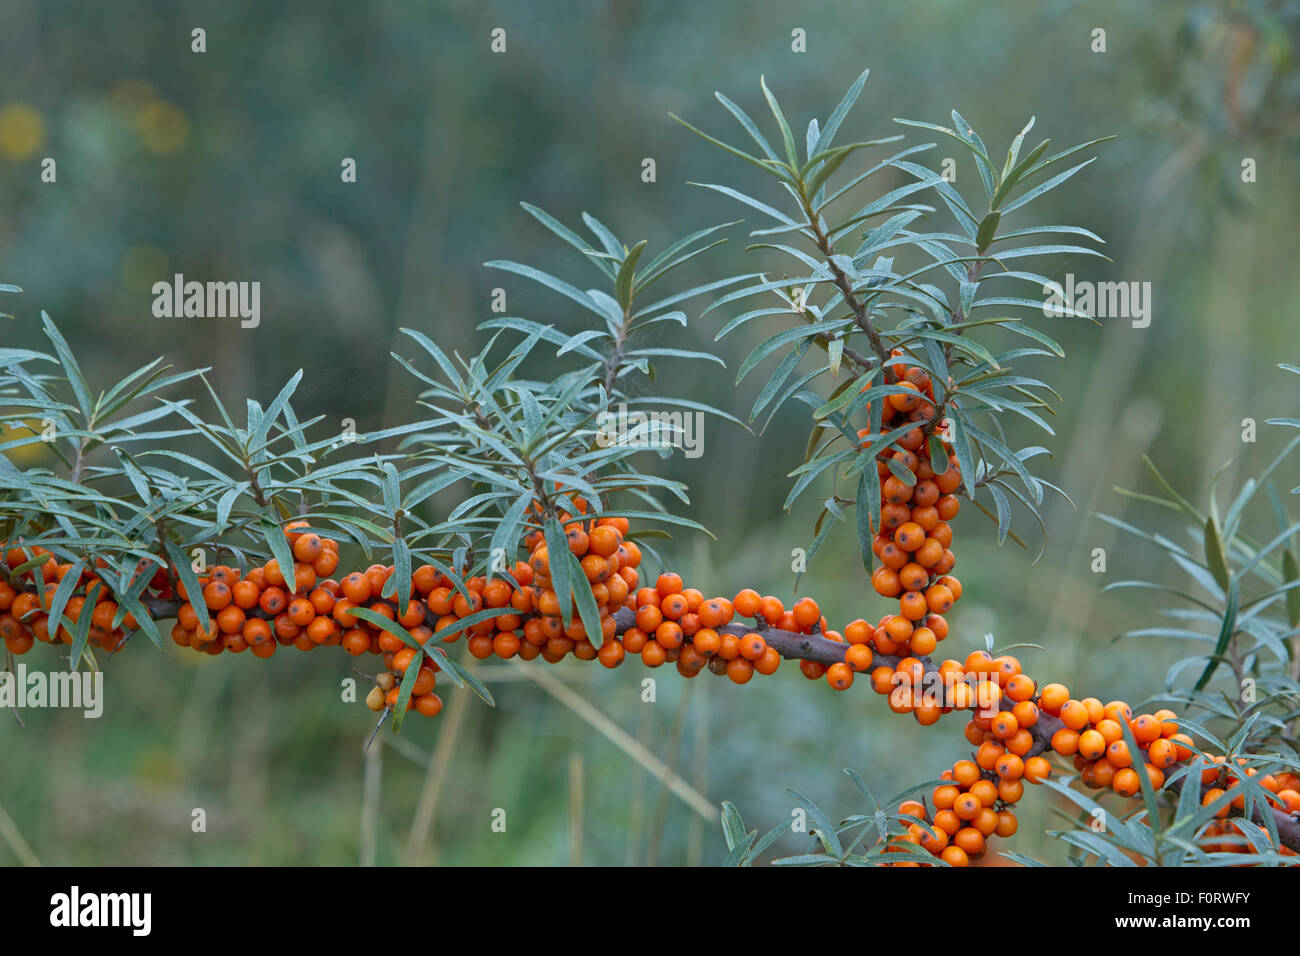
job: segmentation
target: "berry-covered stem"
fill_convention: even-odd
[[[1166,784],[1167,777],[1188,768],[1196,750],[1171,710],[1135,715],[1125,702],[1074,698],[1062,684],[1038,685],[1012,656],[975,651],[962,661],[934,657],[950,630],[946,615],[962,596],[962,583],[954,576],[953,527],[965,483],[951,446],[926,440],[921,427],[938,414],[930,375],[894,351],[889,369],[899,389],[886,397],[880,418],[884,431],[907,426],[896,445],[880,450],[875,463],[881,496],[872,550],[879,563],[870,577],[875,592],[898,603],[874,625],[861,618],[833,631],[813,598],[803,597],[787,609],[781,599],[745,588],[731,598],[708,598],[670,571],[642,583],[640,553],[627,519],[574,497],[575,514],[555,514],[555,499],[541,486],[522,544],[530,556],[502,574],[452,578],[427,564],[412,571],[406,607],[394,601],[394,566],[377,564],[342,575],[337,543],[299,519],[283,528],[294,566],[282,569],[275,560],[244,570],[219,565],[198,579],[202,594],[190,596],[172,568],[156,568],[140,602],[154,621],[175,619],[171,635],[176,644],[207,654],[251,652],[262,659],[289,645],[303,651],[340,644],[350,655],[377,654],[385,664],[365,704],[386,716],[400,706],[430,717],[441,712],[436,657],[423,649],[465,638],[472,657],[556,661],[571,656],[615,669],[633,655],[651,669],[670,663],[686,679],[708,671],[739,685],[775,672],[783,660],[797,660],[803,676],[845,691],[861,676],[893,710],[927,727],[953,711],[971,713],[963,731],[974,752],[944,773],[929,802],[906,801],[900,811],[918,821],[890,842],[912,844],[951,865],[964,865],[985,852],[989,837],[1013,835],[1024,782],[1039,783],[1051,776],[1053,757],[1071,758],[1085,786],[1137,798],[1144,773],[1154,790],[1181,791],[1186,775]],[[92,645],[117,654],[139,624],[113,602],[94,570],[82,570],[59,621],[49,621],[55,594],[74,566],[43,549],[19,545],[5,549],[0,584],[0,635],[11,653],[24,654],[37,642],[74,644],[73,627]],[[1218,755],[1197,780],[1203,805],[1224,799],[1219,818],[1197,837],[1210,846],[1235,833],[1231,817],[1245,813],[1244,798],[1229,791],[1253,776],[1276,805],[1269,810],[1284,854],[1300,851],[1300,777],[1260,772],[1253,758]],[[562,551],[564,593],[557,592],[550,543]],[[547,515],[559,519],[565,537],[548,541],[541,527]],[[864,430],[858,435],[865,448],[878,438]]]

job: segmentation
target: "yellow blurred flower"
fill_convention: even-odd
[[[11,160],[25,160],[43,144],[45,137],[45,124],[42,115],[33,107],[25,103],[15,102],[0,108],[0,154]]]
[[[182,109],[174,104],[164,100],[154,100],[141,108],[135,115],[135,126],[145,146],[153,152],[164,154],[173,152],[181,148],[188,138],[190,127],[188,117]]]
[[[17,467],[29,467],[48,455],[48,449],[43,442],[32,442],[28,444],[6,449],[3,453]],[[0,423],[0,444],[41,434],[42,422],[38,419],[22,422]]]
[[[116,82],[109,94],[109,101],[114,107],[134,114],[139,108],[156,99],[156,94],[152,86],[145,81],[136,79],[126,79]]]
[[[142,788],[152,793],[164,793],[172,790],[182,782],[183,770],[175,754],[165,747],[154,747],[143,750],[135,759],[135,778]]]

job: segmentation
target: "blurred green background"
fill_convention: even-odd
[[[578,331],[588,320],[543,288],[480,267],[494,257],[529,262],[587,287],[596,273],[518,208],[524,199],[575,225],[584,209],[650,251],[691,230],[744,214],[687,179],[761,188],[752,170],[692,137],[667,112],[732,138],[735,126],[711,95],[720,89],[758,116],[763,73],[798,127],[827,114],[862,67],[873,73],[841,139],[900,133],[893,116],[945,123],[956,106],[999,155],[1031,114],[1056,147],[1115,133],[1098,162],[1037,205],[1033,221],[1081,224],[1105,237],[1111,261],[1059,259],[1054,274],[1153,283],[1151,327],[1037,318],[1068,350],[1067,360],[1033,365],[1064,396],[1044,473],[1075,500],[1048,508],[1049,548],[1036,566],[971,507],[955,522],[965,595],[941,652],[961,657],[984,641],[1042,643],[1021,653],[1027,670],[1105,699],[1154,695],[1183,647],[1111,640],[1123,630],[1157,624],[1158,603],[1100,589],[1108,580],[1148,573],[1154,557],[1093,517],[1099,510],[1180,536],[1180,527],[1114,493],[1115,485],[1150,490],[1139,456],[1150,453],[1191,499],[1204,502],[1212,475],[1230,458],[1229,488],[1264,465],[1282,443],[1264,419],[1294,413],[1292,382],[1274,363],[1296,360],[1300,4],[1172,2],[826,3],[497,3],[9,2],[0,7],[0,279],[26,289],[5,299],[0,344],[41,349],[40,309],[59,322],[93,381],[105,386],[160,353],[178,368],[205,366],[225,401],[269,400],[299,366],[308,371],[294,406],[372,430],[412,417],[415,382],[389,358],[401,326],[420,328],[447,349],[477,350],[492,288],[506,288],[510,312]],[[28,711],[25,729],[0,718],[0,863],[31,853],[44,864],[256,863],[629,864],[717,863],[725,853],[721,831],[593,725],[621,730],[715,804],[732,799],[753,828],[789,819],[791,785],[837,816],[863,809],[841,767],[856,768],[880,797],[934,776],[964,750],[957,717],[927,729],[897,718],[863,686],[841,695],[804,681],[793,665],[744,687],[660,670],[655,704],[641,702],[642,668],[565,664],[548,670],[599,711],[588,722],[509,663],[478,666],[499,701],[494,711],[451,690],[441,719],[411,721],[399,741],[384,731],[366,760],[367,710],[338,702],[343,655],[204,658],[142,647],[111,662],[104,717]],[[806,438],[805,412],[792,403],[762,437],[710,421],[704,457],[665,466],[692,487],[691,510],[718,538],[679,536],[665,554],[708,594],[750,586],[790,597],[789,549],[808,545],[816,500],[780,512]],[[262,282],[262,324],[153,318],[151,285],[174,274]],[[834,623],[882,613],[866,586],[851,531],[840,532],[817,558],[806,586]],[[661,387],[746,414],[762,381],[665,365]],[[762,265],[736,227],[727,246],[680,271],[675,289]],[[711,344],[725,317],[716,313],[659,344],[718,349],[733,370],[765,329]],[[1014,849],[1059,863],[1045,793],[1027,798]],[[1108,574],[1089,572],[1094,547],[1108,549]],[[340,182],[342,158],[356,158],[358,182]],[[1246,417],[1261,423],[1258,443],[1240,441]],[[42,158],[57,160],[57,183],[40,182]],[[206,29],[207,53],[190,52],[192,28]],[[194,807],[208,812],[207,833],[190,832]],[[495,27],[507,30],[507,52],[488,50]],[[792,29],[807,30],[807,53],[791,52]],[[656,159],[657,182],[641,182],[642,158]],[[1242,183],[1242,159],[1255,160],[1258,181]],[[492,832],[493,809],[506,810],[506,832]],[[1041,441],[1012,422],[1019,445]],[[955,154],[943,143],[923,161]]]

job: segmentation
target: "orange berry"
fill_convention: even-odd
[[[1034,696],[1035,686],[1034,680],[1025,674],[1018,674],[1013,676],[1008,680],[1005,688],[1007,697],[1016,702],[1029,701]]]
[[[679,624],[673,621],[664,621],[654,630],[654,640],[667,651],[682,647],[684,640],[684,634]]]
[[[755,671],[760,674],[765,675],[769,675],[776,672],[782,660],[780,653],[775,648],[768,646],[761,657],[757,660],[753,662]]]
[[[1095,729],[1088,729],[1079,735],[1078,742],[1078,752],[1088,760],[1098,760],[1105,752],[1107,747],[1104,736]]]
[[[1116,721],[1128,721],[1132,719],[1132,711],[1128,704],[1122,701],[1116,700],[1105,705],[1104,712],[1106,717]]]
[[[742,657],[737,657],[727,662],[726,674],[734,683],[741,684],[747,683],[752,677],[754,670],[754,665],[748,660]]]
[[[235,583],[231,588],[232,601],[237,606],[245,610],[256,607],[261,593],[260,588],[253,582],[249,580],[242,580]]]
[[[508,660],[514,657],[519,651],[521,642],[517,635],[510,631],[499,631],[492,639],[493,652],[499,658]]]
[[[1161,721],[1154,716],[1143,714],[1132,720],[1130,728],[1138,744],[1149,744],[1161,737]]]
[[[293,555],[297,561],[310,563],[316,561],[324,550],[324,546],[320,536],[310,532],[299,535],[293,543],[292,548]]]
[[[905,521],[895,530],[893,538],[896,545],[905,552],[915,552],[921,547],[926,537],[926,532],[920,525],[912,521]]]
[[[980,650],[971,653],[964,661],[965,670],[968,674],[985,675],[992,672],[992,656],[985,651]]]
[[[898,572],[899,583],[906,591],[921,591],[929,581],[929,571],[919,564],[914,562],[904,565]]]
[[[643,663],[647,666],[652,668],[661,666],[666,660],[667,656],[666,649],[654,639],[648,640],[640,651]]]
[[[680,593],[683,586],[681,576],[670,572],[665,572],[659,576],[656,582],[656,589],[661,598],[674,593]]]
[[[1018,828],[1017,818],[1010,810],[1002,810],[997,812],[998,819],[996,828],[994,832],[998,837],[1007,838],[1014,835]]]
[[[1081,703],[1087,708],[1088,721],[1095,725],[1106,717],[1106,712],[1101,702],[1097,699],[1092,697],[1082,699]]]
[[[1024,757],[1034,745],[1034,738],[1030,731],[1023,726],[1003,742],[1009,752]]]
[[[740,655],[751,662],[756,661],[763,657],[767,649],[767,642],[759,634],[750,634],[740,638]]]
[[[1068,699],[1058,707],[1058,714],[1065,727],[1074,731],[1081,731],[1089,724],[1089,716],[1087,707],[1081,702],[1073,699]]]
[[[912,653],[919,656],[927,656],[934,652],[937,646],[938,640],[933,630],[927,627],[917,627],[913,631],[909,641],[909,646]]]
[[[801,672],[808,680],[819,680],[825,673],[826,669],[826,665],[814,661],[806,660],[801,660],[799,666]],[[873,672],[873,687],[875,680],[875,672]],[[886,688],[882,693],[887,692],[889,687]]]
[[[232,598],[231,587],[222,581],[212,581],[203,590],[203,595],[206,606],[211,610],[218,611],[230,605]]]
[[[717,628],[729,623],[734,613],[732,603],[724,598],[713,598],[703,602],[700,606],[698,613],[701,626],[707,628]]]
[[[925,599],[930,613],[939,614],[946,613],[953,606],[953,598],[951,590],[942,584],[935,584],[925,590]]]
[[[1163,769],[1173,766],[1178,760],[1175,744],[1168,739],[1159,739],[1152,742],[1148,748],[1148,758],[1155,767]]]
[[[589,554],[582,558],[580,564],[584,574],[589,583],[595,584],[605,581],[611,573],[608,563],[609,559],[593,554]]]
[[[973,761],[963,760],[955,763],[952,771],[954,783],[964,788],[968,788],[980,779],[980,769]]]
[[[616,527],[609,525],[599,525],[588,532],[588,547],[591,552],[604,557],[608,557],[618,552],[619,548],[622,544],[622,535]]]
[[[865,644],[850,644],[846,650],[845,662],[853,672],[866,672],[871,666],[873,658],[873,653],[870,647]]]
[[[1065,685],[1057,683],[1050,683],[1041,688],[1038,704],[1041,709],[1051,715],[1058,716],[1062,707],[1069,699],[1069,693]]]
[[[675,593],[663,597],[659,609],[664,618],[670,620],[679,620],[689,612],[689,604],[687,599],[683,594]]]
[[[1114,790],[1122,796],[1131,797],[1140,791],[1140,780],[1136,771],[1128,767],[1116,771],[1111,784]]]
[[[888,567],[880,567],[872,575],[872,587],[879,594],[885,597],[896,597],[901,593],[902,587],[897,572]]]
[[[778,623],[785,613],[783,602],[773,596],[769,595],[763,597],[760,601],[759,608],[759,612],[769,624],[774,625]]]
[[[229,605],[218,612],[216,619],[219,630],[225,634],[234,634],[241,633],[246,620],[245,611],[235,606]]]
[[[734,611],[744,617],[756,617],[760,610],[761,598],[757,591],[747,588],[737,593],[733,601]]]
[[[1024,775],[1025,765],[1019,756],[1008,753],[1002,755],[997,761],[995,769],[999,776],[1005,780],[1018,780]]]
[[[1001,711],[992,719],[991,730],[1000,738],[1008,738],[1019,730],[1019,724],[1014,715],[1009,711]]]
[[[1111,719],[1107,718],[1096,723],[1094,729],[1101,733],[1108,746],[1113,743],[1122,739],[1123,733],[1119,723]]]
[[[845,690],[852,685],[854,677],[854,671],[848,664],[843,662],[830,665],[826,671],[826,680],[834,690]]]
[[[617,640],[610,640],[603,643],[597,652],[597,656],[602,665],[611,669],[620,665],[625,658],[626,652],[624,644]]]
[[[1051,763],[1041,756],[1035,756],[1024,760],[1023,778],[1031,783],[1039,783],[1049,778],[1051,771]]]
[[[329,643],[334,643],[338,635],[338,628],[333,619],[328,617],[319,616],[314,618],[306,628],[306,635],[314,643],[318,645]]]
[[[1051,738],[1051,747],[1059,754],[1063,756],[1072,756],[1078,752],[1079,732],[1068,728],[1063,728],[1056,731]]]
[[[950,866],[957,867],[964,867],[969,865],[969,857],[967,853],[957,845],[950,845],[942,850],[939,858],[944,862]]]
[[[995,741],[984,741],[979,746],[975,755],[976,762],[983,770],[990,771],[994,769],[998,761],[1005,753],[1005,748],[999,743]]]
[[[360,572],[352,572],[342,579],[340,583],[340,589],[344,597],[357,604],[367,601],[372,597],[369,579]]]
[[[443,707],[443,703],[440,697],[434,693],[430,693],[416,697],[413,695],[414,708],[422,715],[428,717],[433,717],[438,715],[441,711]]]
[[[816,601],[809,597],[805,597],[796,602],[792,609],[796,623],[802,628],[810,628],[821,621],[821,611]]]
[[[910,621],[918,621],[927,616],[930,610],[925,597],[919,591],[911,590],[902,595],[899,600],[900,614]]]
[[[289,617],[293,622],[301,627],[309,625],[316,617],[316,610],[309,600],[302,598],[296,598],[290,601],[287,610]]]
[[[1134,761],[1124,740],[1117,740],[1109,744],[1106,751],[1106,758],[1111,765],[1117,768],[1126,768],[1131,766]]]
[[[345,632],[342,638],[341,643],[346,652],[356,657],[370,650],[372,642],[370,635],[361,628],[352,628]]]
[[[950,785],[942,785],[935,788],[932,792],[931,798],[936,810],[944,810],[952,808],[960,793],[957,787]]]
[[[952,809],[959,819],[965,821],[970,821],[974,819],[982,807],[981,799],[970,793],[963,793],[955,799]]]
[[[993,806],[999,798],[997,786],[992,781],[982,778],[971,785],[968,792],[978,798],[984,806],[989,807]]]
[[[1039,715],[1039,709],[1031,702],[1026,700],[1018,702],[1014,705],[1011,712],[1016,719],[1020,727],[1024,728],[1032,726],[1037,722]]]

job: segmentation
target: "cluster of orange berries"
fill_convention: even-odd
[[[425,624],[424,602],[412,599],[400,617],[381,595],[394,568],[377,564],[336,581],[332,576],[339,562],[337,542],[305,529],[307,521],[287,524],[284,532],[295,559],[290,581],[274,559],[244,572],[221,564],[197,579],[202,592],[195,601],[179,579],[174,592],[166,569],[157,569],[148,587],[146,597],[181,600],[170,635],[177,645],[211,655],[249,651],[258,658],[270,658],[280,647],[292,645],[302,651],[339,644],[352,655],[381,654],[388,671],[380,674],[375,685],[383,691],[377,706],[373,689],[366,703],[376,710],[394,706],[400,694],[396,684],[415,654],[400,638],[348,612],[361,606],[389,619],[400,621],[420,644],[434,634]],[[18,655],[29,651],[35,639],[50,642],[47,613],[59,583],[72,568],[51,558],[18,576],[33,586],[20,591],[7,581],[0,581],[0,630],[8,650]],[[93,595],[89,642],[113,652],[120,649],[125,630],[134,630],[138,623],[132,615],[122,613],[93,574],[83,574],[79,593],[68,601],[63,615],[75,624]],[[438,714],[443,704],[434,691],[438,666],[426,658],[414,684],[409,707],[429,717]],[[428,593],[449,582],[428,565],[413,574],[413,587]],[[45,548],[11,548],[4,557],[10,570],[31,563],[26,551],[34,556],[49,555]],[[56,639],[71,645],[74,639],[66,625],[60,628]]]
[[[200,601],[161,569],[153,573],[146,595],[181,600],[172,634],[175,643],[209,654],[249,651],[263,658],[290,644],[303,651],[339,644],[352,655],[379,654],[384,665],[365,701],[373,711],[393,710],[401,699],[400,684],[418,653],[397,635],[353,613],[362,608],[398,624],[419,644],[456,642],[464,634],[473,657],[598,661],[612,669],[634,654],[649,668],[671,663],[688,679],[706,669],[739,684],[776,672],[782,659],[771,630],[821,637],[844,646],[842,662],[799,661],[802,674],[843,691],[863,672],[892,709],[928,726],[953,710],[973,711],[964,733],[974,752],[945,771],[929,802],[906,800],[899,811],[916,821],[891,839],[891,851],[912,843],[950,865],[965,865],[985,854],[989,838],[1014,835],[1025,782],[1040,783],[1052,774],[1051,755],[1071,758],[1085,785],[1133,798],[1141,789],[1141,772],[1159,790],[1169,769],[1193,755],[1192,741],[1167,709],[1135,716],[1125,702],[1073,698],[1062,684],[1037,685],[1014,657],[978,652],[934,665],[929,657],[949,632],[945,614],[961,594],[947,521],[956,514],[961,474],[948,446],[945,470],[936,475],[919,425],[878,461],[882,481],[881,526],[872,546],[881,564],[871,578],[878,593],[899,599],[898,613],[884,615],[875,626],[859,618],[840,631],[829,629],[816,601],[804,596],[787,609],[781,599],[746,588],[731,598],[706,596],[669,571],[650,586],[640,587],[641,552],[624,517],[591,515],[583,499],[574,499],[578,515],[561,514],[567,547],[581,571],[598,611],[600,634],[593,642],[575,604],[564,609],[553,582],[551,555],[541,529],[523,539],[530,556],[499,577],[469,577],[461,588],[431,564],[414,570],[407,607],[397,609],[390,580],[395,567],[377,564],[336,579],[338,544],[298,520],[283,529],[295,561],[287,574],[274,559],[244,572],[222,565],[200,578]],[[4,556],[18,587],[0,578],[0,633],[9,651],[22,655],[38,640],[73,642],[65,626],[51,639],[45,609],[71,568],[40,547],[10,549]],[[1281,811],[1300,815],[1300,778],[1288,773],[1257,775],[1256,768],[1218,758],[1200,778],[1207,805],[1254,776]],[[85,571],[65,614],[74,624],[92,599],[90,642],[114,651],[137,622],[108,598],[96,575]],[[917,395],[888,396],[885,420],[933,416],[931,386],[921,369],[895,370]],[[436,663],[424,654],[406,707],[429,717],[441,712]],[[1248,850],[1225,806],[1205,834],[1207,848]],[[1126,723],[1138,747],[1133,754],[1123,738]],[[894,472],[899,464],[914,477],[906,482]],[[1230,808],[1244,810],[1240,794]]]
[[[1173,712],[1165,709],[1135,717],[1125,701],[1113,701],[1104,705],[1096,698],[1074,699],[1063,684],[1049,684],[1043,688],[1040,701],[1042,711],[1058,718],[1063,726],[1052,734],[1050,745],[1060,756],[1071,757],[1083,783],[1093,789],[1109,788],[1126,797],[1136,796],[1141,790],[1140,773],[1145,773],[1153,789],[1163,788],[1167,769],[1193,756],[1192,738],[1181,731]],[[1138,752],[1133,754],[1124,739],[1122,727],[1126,722],[1138,747]]]
[[[1019,825],[1011,808],[1023,797],[1025,781],[1036,784],[1050,777],[1051,765],[1045,757],[1032,753],[1036,741],[1031,729],[1039,717],[1034,681],[1021,673],[1020,661],[1008,654],[995,658],[982,650],[970,654],[964,662],[945,660],[938,667],[933,689],[924,688],[925,664],[913,657],[901,660],[890,675],[872,676],[877,690],[890,694],[890,707],[896,712],[911,712],[923,725],[954,709],[975,711],[965,730],[966,739],[977,748],[970,759],[959,760],[940,776],[945,782],[931,793],[932,815],[921,801],[909,800],[900,805],[899,813],[917,819],[902,833],[891,837],[889,851],[901,851],[903,843],[916,845],[952,866],[965,866],[985,853],[989,837],[1010,837]],[[916,866],[917,860],[902,860],[891,865]]]
[[[295,560],[288,577],[274,558],[241,574],[239,569],[220,564],[198,578],[201,594],[195,599],[180,580],[175,587],[182,600],[171,635],[177,645],[214,655],[224,652],[241,653],[249,649],[258,658],[270,658],[279,646],[293,645],[302,650],[341,643],[345,633],[333,612],[341,596],[340,583],[330,578],[339,563],[337,541],[297,530],[308,526],[306,521],[290,523],[284,530]]]
[[[956,689],[969,688],[971,699],[958,702],[975,710],[965,729],[966,739],[976,748],[971,759],[959,760],[940,777],[947,782],[935,788],[931,795],[934,811],[929,831],[916,836],[920,826],[912,825],[905,836],[951,865],[961,866],[983,855],[990,836],[1009,837],[1015,833],[1019,824],[1012,808],[1023,796],[1025,782],[1040,783],[1051,775],[1051,765],[1046,758],[1034,752],[1035,738],[1031,730],[1041,715],[1034,680],[1021,672],[1020,662],[1010,654],[994,658],[982,650],[970,654],[962,665],[946,660],[940,668],[941,675],[961,673],[968,681],[951,685]]]
[[[684,587],[680,575],[669,572],[659,575],[654,587],[641,588],[634,597],[635,623],[622,634],[620,639],[626,652],[641,655],[643,663],[653,668],[672,661],[681,675],[690,679],[705,670],[739,684],[747,683],[756,674],[769,675],[776,672],[782,657],[760,634],[740,628],[728,629],[734,617],[763,615],[764,621],[781,620],[786,613],[780,601],[773,597],[760,598],[753,590],[743,590],[732,600],[720,596],[707,598],[697,589]]]
[[[73,644],[75,635],[62,625],[54,635],[50,634],[47,610],[51,605],[56,591],[73,568],[72,563],[60,563],[48,549],[38,546],[28,548],[0,546],[5,565],[12,572],[25,568],[11,577],[20,587],[0,577],[0,635],[7,650],[14,655],[21,655],[31,650],[35,642]],[[83,569],[75,588],[83,594],[74,594],[65,605],[64,617],[75,624],[80,621],[89,595],[97,598],[90,608],[91,618],[88,630],[88,641],[92,645],[110,650],[116,648],[130,631],[139,626],[135,618],[108,598],[108,590],[96,573]],[[170,597],[170,588],[165,571],[158,569],[146,589],[155,596]],[[144,573],[146,566],[142,564],[137,573]]]
[[[1138,773],[1145,773],[1154,790],[1164,787],[1166,770],[1193,756],[1192,739],[1181,731],[1169,709],[1135,716],[1124,701],[1101,702],[1095,698],[1073,699],[1064,685],[1053,683],[1039,688],[1011,655],[995,657],[977,650],[961,664],[946,660],[938,670],[949,677],[944,687],[970,690],[955,702],[975,711],[965,728],[965,738],[975,748],[970,758],[956,761],[931,794],[932,813],[922,801],[905,801],[899,813],[918,818],[906,831],[891,838],[891,851],[906,843],[917,845],[950,865],[963,866],[983,855],[992,836],[1009,837],[1017,831],[1017,820],[1011,808],[1023,797],[1024,783],[1039,784],[1051,775],[1050,751],[1073,760],[1083,782],[1092,789],[1109,788],[1124,797],[1135,797],[1142,787]],[[1242,758],[1235,767],[1219,756],[1201,776],[1204,806],[1217,801],[1227,790],[1240,785],[1242,775],[1252,777],[1270,794],[1277,809],[1300,814],[1300,779],[1293,774],[1260,774]],[[1203,848],[1251,852],[1247,842],[1217,842],[1210,838]],[[1046,747],[1033,731],[1046,714],[1055,728]],[[1212,825],[1204,835],[1209,838],[1239,831],[1230,821]],[[1134,756],[1123,738],[1126,723],[1139,749]],[[1244,810],[1244,799],[1240,796],[1230,804],[1238,811]],[[1221,820],[1229,814],[1227,805],[1217,814]],[[1279,847],[1282,855],[1295,855],[1288,847]],[[893,865],[918,865],[910,859]]]
[[[193,601],[181,582],[176,587],[183,602],[178,610],[171,637],[179,645],[210,654],[251,652],[255,657],[270,658],[283,645],[307,652],[321,646],[340,646],[351,655],[380,654],[387,669],[379,674],[365,701],[372,711],[395,707],[400,697],[399,681],[416,655],[398,636],[351,612],[359,607],[401,624],[420,645],[434,633],[426,624],[424,596],[442,581],[433,566],[423,566],[412,575],[410,599],[399,614],[394,601],[382,598],[395,567],[376,564],[336,579],[339,558],[337,541],[309,530],[308,521],[294,521],[283,529],[295,562],[287,574],[275,558],[242,573],[236,568],[220,565],[197,581],[202,589],[201,603]],[[437,716],[444,703],[434,691],[438,666],[425,656],[408,700],[408,708],[426,716]]]
[[[639,656],[643,664],[653,669],[672,662],[681,676],[693,677],[706,668],[737,683],[747,683],[755,673],[772,674],[782,658],[758,633],[734,633],[725,629],[735,614],[762,616],[767,623],[792,629],[824,622],[815,603],[805,598],[788,614],[779,600],[745,589],[733,601],[723,597],[706,598],[700,590],[685,587],[680,575],[663,572],[652,586],[639,587],[640,550],[634,542],[623,539],[630,528],[626,517],[578,518],[562,514],[568,548],[577,559],[598,608],[602,632],[599,648],[590,640],[574,606],[569,608],[570,622],[566,627],[559,598],[552,588],[551,556],[541,531],[532,531],[524,540],[531,551],[528,563],[516,567],[516,579],[532,574],[525,591],[536,614],[523,622],[523,643],[497,635],[490,644],[471,641],[470,652],[478,657],[519,655],[527,660],[539,655],[553,663],[571,653],[580,660],[598,659],[606,668],[617,668],[631,655]],[[621,628],[614,615],[625,610],[629,623]],[[587,503],[577,498],[574,506],[585,516]]]
[[[1134,797],[1141,791],[1141,774],[1145,774],[1153,789],[1162,789],[1168,769],[1194,756],[1192,737],[1181,731],[1173,711],[1163,709],[1133,717],[1131,710],[1122,700],[1103,705],[1096,698],[1072,699],[1064,685],[1051,684],[1044,686],[1040,701],[1043,711],[1059,718],[1063,726],[1051,736],[1051,748],[1060,755],[1071,757],[1083,783],[1093,789],[1109,788],[1124,797]],[[1262,774],[1243,757],[1232,763],[1222,755],[1206,755],[1210,765],[1201,773],[1202,806],[1208,806],[1240,786],[1243,777],[1253,778],[1269,796],[1270,804],[1289,813],[1300,813],[1300,778],[1290,773]],[[1239,793],[1215,814],[1220,820],[1228,816],[1229,809],[1244,810],[1245,798]],[[1133,754],[1123,737],[1121,722],[1127,723],[1139,751]],[[1283,855],[1293,852],[1283,846]]]
[[[497,634],[482,633],[470,638],[469,652],[480,660],[495,655],[506,660],[517,655],[526,661],[540,657],[555,664],[570,655],[585,661],[599,659],[609,667],[622,662],[621,648],[614,648],[617,623],[614,616],[621,608],[633,606],[631,596],[640,583],[638,568],[643,557],[637,544],[623,539],[630,526],[625,517],[587,517],[587,502],[577,497],[575,504],[582,518],[563,513],[565,544],[576,560],[598,611],[600,631],[594,643],[581,620],[575,601],[566,594],[570,607],[564,608],[552,580],[551,556],[541,529],[530,532],[523,541],[530,553],[527,561],[517,562],[511,573],[519,588],[512,605],[522,617],[497,618]],[[617,661],[613,659],[614,650],[620,651]]]
[[[1202,785],[1211,785],[1203,794],[1203,806],[1220,800],[1227,792],[1240,785],[1240,773],[1254,778],[1270,795],[1270,801],[1293,815],[1300,815],[1300,776],[1290,772],[1260,775],[1255,767],[1243,767],[1239,770],[1228,767],[1226,759],[1216,755],[1215,762],[1223,766],[1208,768],[1202,773]],[[1233,852],[1247,854],[1253,850],[1243,831],[1234,821],[1227,819],[1228,808],[1224,807],[1217,812],[1215,820],[1208,825],[1203,834],[1203,847],[1209,852]],[[1239,796],[1229,802],[1232,808],[1240,811],[1244,809],[1244,800]],[[1281,855],[1296,855],[1289,847],[1281,847]],[[1236,839],[1215,840],[1216,837],[1232,837]]]
[[[960,511],[956,493],[963,479],[950,445],[941,441],[946,456],[942,471],[936,473],[924,427],[936,417],[932,381],[925,370],[896,362],[892,367],[896,385],[908,391],[887,396],[882,407],[882,431],[891,431],[911,421],[912,427],[875,457],[881,488],[880,524],[871,547],[880,564],[871,577],[873,588],[884,597],[898,599],[898,612],[884,615],[874,626],[861,618],[848,624],[843,632],[822,630],[824,637],[847,645],[844,662],[825,664],[804,659],[799,668],[809,680],[824,677],[838,691],[853,685],[856,674],[869,672],[873,690],[890,696],[891,709],[912,714],[924,725],[935,723],[941,714],[965,705],[922,696],[914,692],[925,671],[924,661],[950,633],[945,615],[962,595],[962,584],[951,572],[956,560],[951,548],[953,533],[949,521]],[[873,442],[869,428],[857,433],[864,448]],[[901,658],[893,666],[875,655]]]
[[[886,448],[877,455],[876,467],[881,484],[880,524],[871,547],[880,564],[871,577],[874,590],[886,598],[898,598],[898,613],[882,618],[870,642],[881,652],[928,656],[948,633],[944,616],[961,596],[961,582],[950,573],[955,565],[950,522],[961,508],[955,494],[963,479],[950,445],[941,442],[946,457],[937,471],[923,425],[935,417],[931,378],[923,369],[895,364],[896,386],[908,389],[907,393],[887,395],[883,404],[882,429],[887,431],[911,421],[914,426],[897,439],[897,447]],[[868,442],[868,431],[858,433],[865,446]]]

